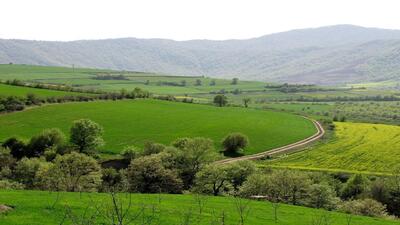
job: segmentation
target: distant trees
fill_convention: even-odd
[[[182,80],[181,82],[181,86],[183,86],[183,87],[187,85],[187,84],[186,80]]]
[[[216,81],[215,80],[211,80],[209,84],[211,86],[215,86],[216,85]]]
[[[102,137],[103,132],[103,128],[98,124],[90,120],[86,119],[79,119],[81,120],[74,121],[72,126],[70,130],[70,142],[82,153],[92,154],[95,153],[96,148],[101,146],[105,143]]]
[[[228,100],[226,96],[221,94],[220,95],[216,95],[213,100],[214,104],[218,105],[217,106],[221,107],[225,106],[228,102]]]
[[[248,106],[248,105],[251,101],[251,99],[249,98],[246,98],[242,99],[242,100],[245,107],[246,109]]]
[[[202,81],[200,79],[196,79],[195,84],[195,86],[201,86],[202,85]]]
[[[233,78],[231,84],[233,85],[237,85],[239,81],[239,79],[237,78]]]
[[[226,152],[230,152],[233,153],[245,148],[249,143],[248,137],[240,133],[232,133],[228,135],[223,139],[222,144]]]

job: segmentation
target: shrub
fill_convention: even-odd
[[[380,203],[374,200],[370,199],[364,199],[362,200],[358,200],[346,201],[339,205],[338,210],[342,212],[354,214],[359,215],[375,217],[383,217],[387,216],[386,207]]]
[[[243,149],[247,146],[249,142],[248,137],[240,133],[232,133],[225,137],[223,141],[222,140],[222,144],[226,152],[236,152],[241,149]]]

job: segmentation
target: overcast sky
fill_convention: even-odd
[[[35,0],[0,0],[0,38],[10,38],[44,40],[60,40],[97,39],[127,37],[150,38],[166,38],[178,40],[199,39],[241,39],[261,36],[267,34],[301,28],[315,27],[338,24],[350,24],[373,27],[400,29],[400,0]]]

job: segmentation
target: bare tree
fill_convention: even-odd
[[[239,225],[244,225],[248,215],[250,211],[250,206],[251,200],[239,198],[235,197],[234,200],[234,204],[235,202],[236,209],[239,215]]]

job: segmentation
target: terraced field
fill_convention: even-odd
[[[270,163],[275,166],[296,168],[344,171],[359,171],[375,173],[375,172],[386,173],[391,173],[394,169],[400,165],[400,126],[374,124],[356,123],[344,123],[335,123],[336,127],[335,135],[332,140],[314,147],[312,147],[308,150],[293,154]]]
[[[222,138],[230,132],[240,132],[247,135],[251,141],[244,154],[251,154],[263,151],[298,141],[314,134],[316,130],[312,122],[301,117],[285,113],[260,110],[228,107],[222,107],[152,100],[126,100],[124,101],[101,101],[85,103],[70,103],[55,105],[49,105],[24,111],[0,116],[0,127],[7,127],[7,129],[0,129],[0,140],[16,135],[24,138],[28,138],[46,128],[60,128],[67,134],[73,120],[84,118],[90,118],[104,127],[106,144],[102,150],[106,153],[117,153],[128,145],[135,145],[141,147],[147,140],[167,144],[180,137],[207,137],[214,140],[218,150]]]
[[[72,211],[77,218],[82,217],[86,211],[86,217],[93,215],[94,205],[104,206],[108,206],[111,200],[106,194],[70,193],[61,193],[59,201],[56,201],[56,194],[54,193],[35,191],[10,191],[0,190],[0,202],[15,207],[12,211],[0,217],[1,225],[13,225],[26,224],[35,225],[60,224],[67,206],[72,209]],[[133,204],[132,211],[139,211],[138,206],[144,203],[147,208],[145,212],[147,216],[151,216],[151,207],[154,206],[156,211],[161,213],[156,215],[153,222],[159,222],[164,225],[171,225],[182,224],[182,220],[189,217],[193,224],[205,225],[208,224],[220,224],[221,216],[223,210],[225,215],[225,224],[238,224],[239,216],[234,199],[230,197],[209,197],[203,198],[203,207],[200,222],[198,219],[199,215],[199,209],[194,196],[190,195],[166,195],[132,194]],[[335,224],[346,224],[346,215],[339,213],[288,205],[280,204],[278,211],[278,220],[275,224],[273,209],[270,203],[261,201],[249,201],[243,200],[242,204],[247,206],[245,209],[250,211],[245,218],[245,224],[258,225],[272,224],[283,225],[308,225],[320,218],[327,218]],[[352,216],[351,225],[391,225],[398,224],[398,221],[356,216]],[[218,223],[211,223],[214,219]],[[143,217],[139,217],[139,221]],[[56,203],[54,207],[51,206]]]

